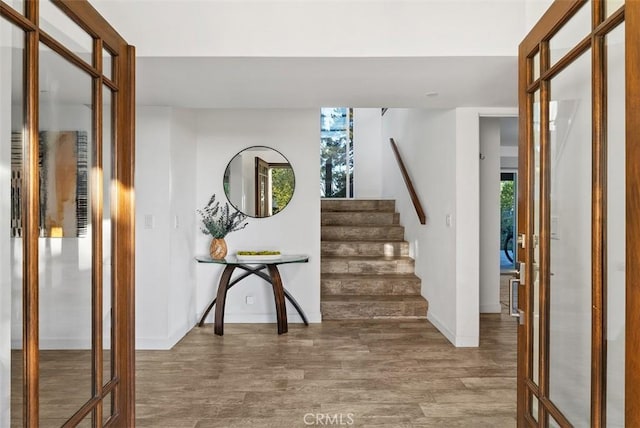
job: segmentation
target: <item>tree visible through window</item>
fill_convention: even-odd
[[[353,197],[353,109],[347,108],[321,108],[321,138],[320,191],[322,197],[333,198]]]

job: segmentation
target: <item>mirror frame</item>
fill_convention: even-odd
[[[283,155],[280,151],[268,146],[260,145],[252,145],[244,148],[236,153],[228,162],[223,175],[223,189],[228,202],[233,208],[251,218],[270,218],[280,213],[289,205],[295,194],[296,180],[295,172],[293,166],[287,157]],[[263,149],[277,153],[285,162],[265,162],[269,165],[270,169],[285,168],[288,166],[291,170],[293,178],[293,188],[290,199],[282,206],[278,212],[268,215],[258,215],[255,209],[251,214],[244,211],[231,200],[228,189],[229,173],[231,164],[240,154],[253,149]],[[259,184],[259,178],[258,174],[254,174],[254,181],[253,186],[254,192],[253,199],[256,209],[259,205],[259,195],[257,191]],[[254,171],[259,168],[258,162],[262,158],[256,157]]]

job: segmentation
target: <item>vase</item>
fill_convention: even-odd
[[[228,251],[226,242],[224,238],[215,238],[211,240],[210,249],[210,255],[212,259],[224,259],[226,256]]]

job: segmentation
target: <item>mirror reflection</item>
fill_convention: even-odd
[[[230,161],[225,171],[223,182],[225,193],[227,198],[234,208],[248,216],[261,218],[272,216],[283,210],[292,198],[295,187],[295,176],[291,164],[281,153],[271,148],[263,146],[254,146],[243,150]]]

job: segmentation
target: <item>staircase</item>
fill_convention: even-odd
[[[395,212],[395,200],[337,200],[327,199],[321,201],[321,310],[323,320],[392,318],[426,318],[428,303],[420,294],[421,280],[414,273],[414,260],[409,257],[409,245],[404,239],[404,228],[399,223],[399,214]]]

